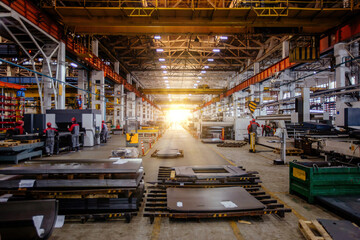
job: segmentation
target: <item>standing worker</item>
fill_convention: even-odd
[[[52,156],[54,151],[55,139],[55,137],[58,132],[55,128],[52,128],[52,124],[49,122],[47,123],[47,127],[44,131],[45,137],[46,137],[45,144],[45,149],[46,153],[48,156]]]
[[[257,135],[257,128],[261,126],[254,120],[256,119],[252,119],[252,121],[250,121],[250,123],[247,128],[249,136],[249,144],[250,142],[250,133],[255,133],[255,138]]]
[[[107,141],[108,133],[108,129],[106,124],[104,120],[102,121],[101,134],[101,141],[104,143],[108,142]]]
[[[72,151],[78,151],[79,149],[79,138],[80,128],[79,124],[76,123],[76,119],[74,116],[72,119],[72,124],[70,128],[68,130],[71,132],[72,136]]]
[[[262,126],[263,128],[262,133],[263,137],[265,132],[265,136],[273,136],[272,132],[273,134],[273,132],[272,128],[267,124],[266,124]]]

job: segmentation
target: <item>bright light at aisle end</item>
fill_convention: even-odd
[[[172,122],[179,122],[187,120],[190,115],[191,115],[190,110],[178,109],[170,109],[167,113],[166,115],[167,121]]]

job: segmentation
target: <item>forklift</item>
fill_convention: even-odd
[[[125,128],[126,136],[126,147],[138,147],[139,145],[139,136],[137,132],[139,128],[139,122],[135,119],[128,119],[126,122]]]

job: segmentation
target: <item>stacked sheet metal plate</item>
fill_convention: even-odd
[[[360,228],[349,221],[343,220],[338,220],[322,219],[318,219],[318,221],[324,228],[329,234],[333,240],[345,240],[343,239],[350,240],[356,240],[360,239]]]
[[[210,138],[206,139],[204,139],[200,140],[204,143],[211,144],[220,144],[224,143],[224,140],[223,140],[219,138]]]
[[[260,182],[257,172],[253,172],[247,171],[240,166],[224,165],[206,165],[202,166],[191,166],[169,167],[164,167],[160,166],[158,176],[158,180],[156,183],[163,186],[179,186],[184,187],[207,186],[215,187],[232,186],[241,186],[245,188],[249,188],[258,187]]]
[[[334,196],[317,196],[316,199],[321,205],[327,208],[333,212],[344,218],[353,222],[358,225],[360,225],[360,195],[356,195]]]
[[[184,155],[183,150],[175,149],[161,149],[159,150],[155,150],[151,157],[166,158],[171,158],[184,157]]]
[[[125,148],[121,148],[112,151],[112,157],[129,158],[135,158],[139,157],[139,152],[137,148],[131,147],[123,147]]]
[[[233,218],[247,216],[260,216],[268,214],[275,214],[283,218],[286,212],[292,211],[286,208],[261,190],[260,181],[257,172],[249,172],[239,166],[224,165],[214,166],[209,166],[159,167],[158,182],[152,182],[153,186],[148,186],[147,190],[144,216],[150,218],[150,222],[153,222],[155,217],[186,218],[220,218],[229,217]]]
[[[60,200],[60,206],[59,210],[61,214],[101,214],[131,212],[136,213],[141,203],[144,191],[144,185],[143,181],[144,173],[141,159],[119,159],[111,161],[101,162],[95,162],[67,163],[67,162],[26,164],[0,169],[0,174],[8,175],[2,180],[0,180],[0,194],[12,194],[18,198],[27,199],[31,198],[44,199],[54,198]],[[78,211],[72,211],[74,206]]]
[[[167,208],[172,212],[208,212],[212,213],[225,212],[230,212],[254,210],[263,210],[266,206],[241,187],[226,187],[224,188],[217,188],[213,189],[205,188],[167,188]]]

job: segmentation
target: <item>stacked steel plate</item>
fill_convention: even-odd
[[[130,221],[132,216],[136,215],[142,200],[144,189],[143,177],[144,173],[141,159],[121,159],[117,158],[104,162],[82,161],[79,163],[73,163],[59,162],[53,164],[47,163],[25,164],[7,168],[0,169],[0,174],[8,175],[0,181],[0,194],[12,194],[14,199],[59,199],[59,214],[66,215],[67,219],[72,218],[80,218],[84,220],[91,218],[114,218],[125,217],[127,221]]]
[[[174,218],[218,218],[229,217],[260,216],[268,214],[276,214],[283,218],[286,212],[290,212],[290,209],[286,209],[283,205],[278,203],[263,191],[261,191],[260,181],[257,172],[248,172],[241,167],[228,165],[222,165],[220,166],[195,166],[173,167],[159,167],[158,182],[152,182],[153,186],[148,188],[144,216],[149,217],[152,222],[156,216],[160,216]]]

